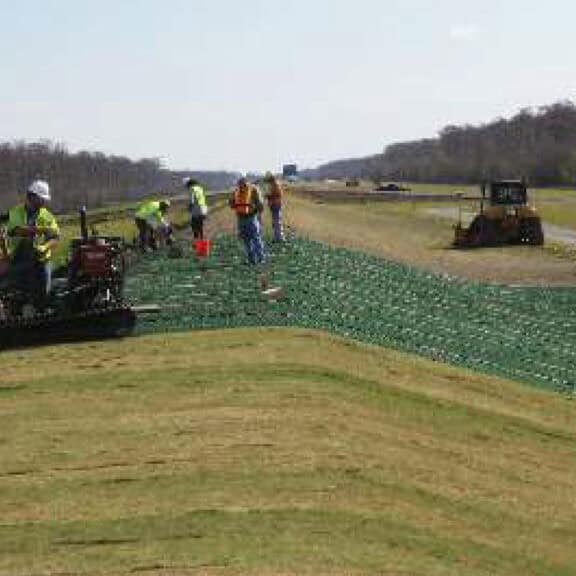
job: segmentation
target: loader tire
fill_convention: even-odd
[[[527,244],[532,245],[540,246],[544,244],[544,236],[541,221],[539,218],[532,217],[523,219],[521,223],[521,233],[522,241]]]
[[[498,244],[498,234],[494,222],[484,215],[481,214],[476,216],[470,225],[468,234],[470,241],[470,245],[475,247],[492,246]]]

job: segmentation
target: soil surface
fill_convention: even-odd
[[[543,247],[520,246],[459,250],[452,248],[453,228],[444,215],[430,214],[416,204],[412,207],[379,202],[342,203],[334,202],[319,202],[300,194],[288,197],[285,213],[286,224],[298,234],[333,244],[357,249],[380,255],[393,260],[407,263],[439,273],[497,284],[548,286],[576,286],[576,262],[565,257],[560,257]],[[568,230],[562,229],[558,232],[568,236]],[[549,229],[549,234],[553,234],[555,229]]]

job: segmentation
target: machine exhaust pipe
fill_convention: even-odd
[[[87,207],[83,206],[80,209],[80,230],[82,239],[85,241],[88,239],[87,216],[86,213],[86,208]]]

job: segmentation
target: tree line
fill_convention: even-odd
[[[55,211],[69,211],[83,205],[93,208],[102,206],[109,203],[131,201],[153,195],[171,195],[183,193],[182,176],[191,176],[199,180],[209,189],[220,189],[230,186],[237,177],[236,173],[200,171],[179,172],[166,169],[158,158],[148,158],[135,161],[126,157],[86,151],[70,153],[63,144],[46,141],[28,143],[18,141],[0,143],[0,210],[4,211],[22,199],[22,194],[32,180],[39,178],[48,181],[51,187],[53,199],[51,205]]]
[[[393,144],[386,147],[382,153],[363,158],[335,161],[306,172],[305,176],[316,178],[370,178],[376,181],[395,180],[447,183],[476,183],[484,180],[504,178],[525,178],[531,185],[546,186],[576,186],[576,105],[570,101],[564,101],[536,108],[525,108],[509,119],[499,119],[483,125],[446,126],[437,137]]]

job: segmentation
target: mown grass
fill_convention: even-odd
[[[544,223],[548,223],[573,229],[576,229],[576,197],[573,201],[560,203],[546,202],[537,203],[537,209]]]
[[[528,203],[535,206],[544,223],[571,228],[576,228],[576,191],[569,189],[541,188],[528,189]],[[429,193],[453,193],[457,190],[469,195],[480,194],[478,186],[454,186],[427,184],[415,184],[410,186],[414,192]],[[480,205],[479,201],[462,201],[460,205],[464,211],[475,214],[479,212]],[[451,203],[436,204],[443,207],[452,206],[457,207],[460,203],[456,200]]]
[[[455,200],[438,202],[434,205],[444,207],[456,207],[460,205],[466,213],[479,213],[481,192],[480,185],[413,183],[403,183],[409,190],[405,193],[406,201],[389,203],[397,206],[393,209],[403,213],[419,211],[421,212],[433,204],[419,198],[411,200],[413,194],[422,195],[453,195]],[[528,188],[528,195],[529,203],[536,206],[543,219],[546,223],[574,228],[576,220],[576,190],[555,188]],[[346,188],[343,183],[328,184],[320,183],[303,183],[295,186],[296,191],[317,188],[329,190],[334,190],[335,194],[343,191],[352,192],[356,190],[364,192],[373,190],[375,185],[368,181],[362,181],[358,188]],[[458,200],[457,194],[461,194],[467,197],[477,196],[479,200]]]
[[[275,574],[570,575],[575,564],[576,406],[564,397],[398,353],[304,330],[265,329],[203,332],[2,353],[0,448],[0,574],[251,574]]]

